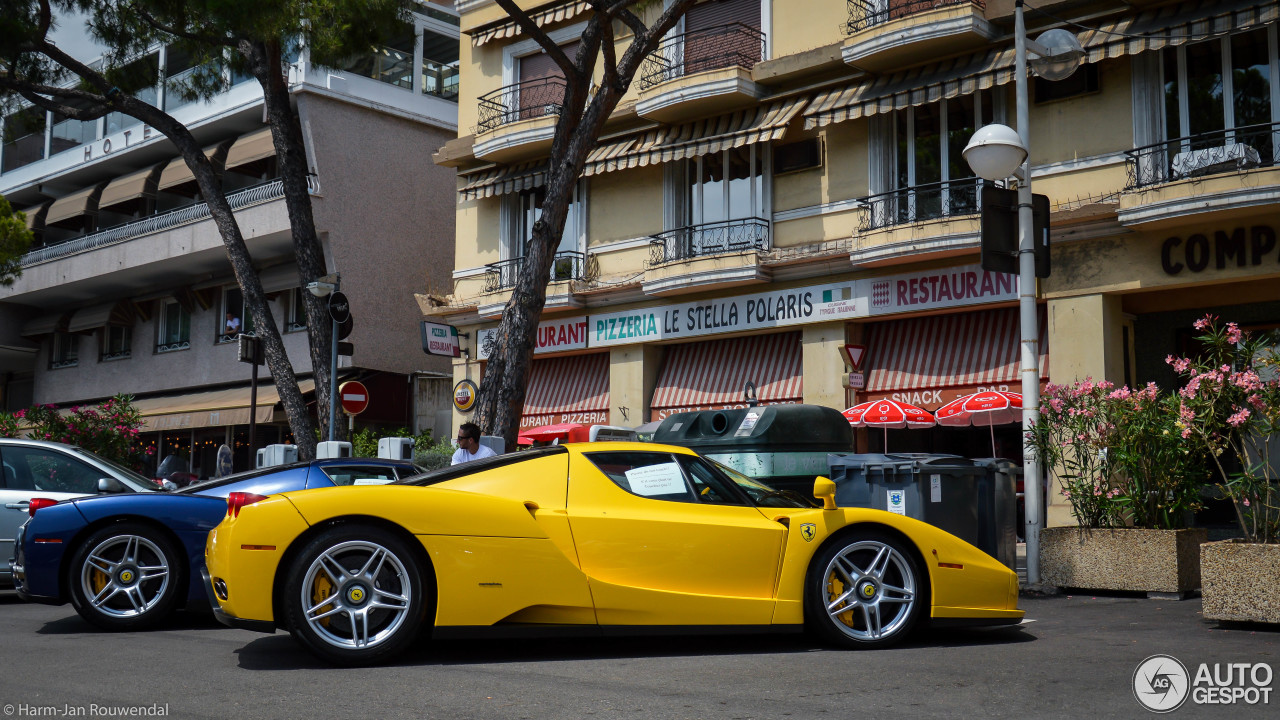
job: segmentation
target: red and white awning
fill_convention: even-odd
[[[524,428],[560,423],[603,424],[608,422],[609,408],[609,352],[583,355],[533,360],[520,426]]]
[[[670,347],[652,399],[652,420],[658,420],[676,412],[744,406],[744,388],[748,382],[755,382],[757,400],[763,405],[801,402],[803,393],[801,344],[799,331],[683,344]]]
[[[950,387],[988,386],[1016,383],[1020,380],[1020,335],[1018,309],[1010,308],[908,319],[871,325],[865,341],[867,353],[864,363],[869,368],[866,393]],[[1039,325],[1040,378],[1048,378],[1048,353],[1045,314],[1041,310]]]

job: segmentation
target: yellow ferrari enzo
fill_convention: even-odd
[[[387,486],[345,486],[272,495],[228,497],[228,514],[207,538],[207,587],[225,624],[270,632],[281,626],[316,654],[341,665],[380,662],[403,650],[429,621],[435,638],[485,633],[601,633],[783,630],[808,628],[829,642],[848,647],[880,647],[899,641],[925,620],[936,623],[1011,624],[1019,622],[1017,575],[984,552],[932,526],[885,511],[835,507],[833,482],[820,477],[814,485],[821,507],[743,476],[685,448],[640,443],[594,443],[547,447],[476,461]]]

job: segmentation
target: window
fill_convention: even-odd
[[[421,93],[449,100],[456,101],[459,93],[459,41],[457,37],[449,37],[424,29],[422,36],[423,60],[421,84]]]
[[[756,144],[731,149],[689,160],[686,165],[685,188],[686,224],[694,226],[765,216],[766,211],[764,197],[764,164],[767,146]]]
[[[1035,102],[1039,104],[1072,98],[1099,91],[1100,87],[1098,68],[1096,64],[1085,64],[1069,77],[1060,81],[1050,81],[1040,77],[1035,77],[1033,85]]]
[[[304,290],[300,288],[294,288],[289,292],[287,312],[284,331],[289,332],[304,330],[307,328],[307,320],[304,302]]]
[[[158,104],[159,69],[159,53],[152,53],[107,73],[109,77],[119,87],[141,101],[154,106]],[[109,135],[138,124],[138,120],[122,113],[116,112],[107,115],[105,133]]]
[[[372,485],[393,483],[398,479],[393,468],[382,466],[336,466],[330,465],[321,467],[322,472],[336,485]]]
[[[131,328],[126,326],[108,325],[102,329],[102,347],[100,359],[102,362],[131,358]]]
[[[405,89],[412,89],[412,79],[415,42],[416,38],[412,26],[404,25],[398,33],[384,45],[371,48],[369,52],[352,58],[341,69]]]
[[[165,54],[165,88],[164,107],[165,111],[171,113],[194,102],[194,98],[190,96],[192,89],[191,85],[192,77],[198,70],[194,65],[194,58],[188,53],[169,47]]]
[[[188,349],[190,345],[190,314],[177,301],[166,301],[163,306],[159,319],[157,352],[162,353]]]
[[[89,494],[96,493],[98,480],[108,474],[88,464],[59,452],[43,448],[9,445],[4,448],[4,473],[8,486],[39,491],[79,493]]]
[[[822,167],[822,144],[820,138],[810,138],[786,145],[774,147],[773,154],[774,176],[792,172],[818,168]]]
[[[3,155],[3,164],[0,171],[7,172],[44,159],[45,143],[46,113],[42,108],[29,107],[22,110],[8,114],[4,117],[3,132],[3,147],[0,151]]]
[[[537,188],[506,197],[508,218],[507,238],[504,244],[504,259],[522,258],[533,231],[533,227],[540,216],[545,198],[545,188]],[[586,219],[585,208],[586,180],[579,182],[574,191],[574,195],[567,213],[565,226],[557,252],[580,252],[585,245]]]
[[[52,350],[50,358],[50,369],[57,369],[78,366],[78,350],[79,336],[64,332],[55,332],[52,337]]]
[[[614,453],[588,453],[587,457],[618,486],[632,494],[657,500],[695,503],[744,505],[743,497],[731,487],[732,483],[697,457],[653,452],[618,452]]]
[[[98,121],[94,120],[85,121],[68,118],[54,112],[51,131],[50,156],[94,141],[97,137]],[[72,99],[63,101],[70,106],[88,110],[92,103]]]
[[[1272,68],[1277,56],[1275,31],[1271,27],[1164,50],[1161,57],[1164,95],[1164,139],[1183,138],[1180,147],[1173,148],[1172,168],[1175,174],[1190,175],[1229,160],[1242,167],[1274,163],[1280,145],[1275,142],[1273,124],[1280,120],[1280,115],[1271,101],[1277,90]]]
[[[237,287],[224,288],[223,295],[223,304],[219,321],[217,343],[233,342],[241,332],[253,333],[253,323],[250,314],[246,312],[242,291]]]

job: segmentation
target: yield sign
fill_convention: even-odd
[[[842,346],[846,362],[850,365],[852,370],[856,371],[860,369],[860,364],[866,351],[865,346],[859,345],[847,344]]]

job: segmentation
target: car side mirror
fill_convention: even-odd
[[[104,477],[99,479],[97,485],[99,493],[105,493],[112,494],[125,492],[126,488],[118,479],[109,477]]]
[[[820,476],[816,478],[814,486],[814,497],[822,501],[824,510],[834,510],[838,508],[835,501],[836,488],[836,484],[827,477]]]

